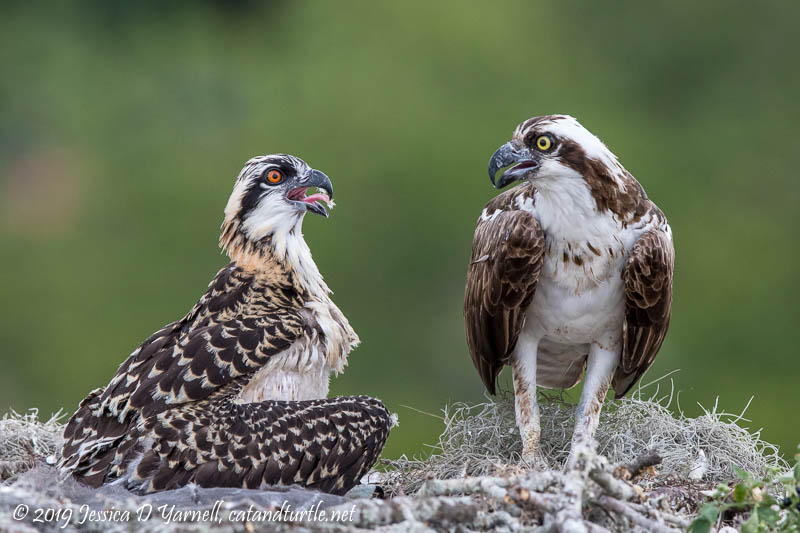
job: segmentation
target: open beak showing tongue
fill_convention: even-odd
[[[329,210],[335,205],[328,195],[323,192],[319,192],[309,195],[305,195],[309,187],[298,187],[288,192],[287,198],[297,203],[305,205],[306,209],[320,215],[327,217],[328,212],[323,204],[327,204]]]

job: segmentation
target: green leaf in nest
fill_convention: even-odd
[[[712,504],[704,504],[701,508],[696,519],[689,525],[688,533],[709,533],[713,524],[715,523],[719,512],[717,508]]]
[[[741,529],[741,533],[758,533],[759,529],[759,516],[758,509],[754,509],[750,516],[748,520],[742,524]]]
[[[733,498],[736,503],[741,503],[745,501],[749,493],[748,487],[744,483],[740,483],[735,486],[733,493]]]

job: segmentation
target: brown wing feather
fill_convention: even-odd
[[[520,210],[502,211],[488,220],[479,220],[474,236],[471,260],[468,268],[465,294],[464,311],[468,347],[474,364],[490,394],[496,394],[496,380],[503,366],[507,364],[525,320],[525,312],[533,297],[541,268],[546,239],[538,222],[530,213]],[[486,209],[490,214],[492,203]]]
[[[261,368],[270,357],[285,349],[301,335],[304,319],[295,311],[291,292],[276,290],[269,291],[256,285],[252,276],[230,266],[220,271],[201,300],[184,318],[165,327],[148,338],[120,367],[107,387],[92,392],[81,404],[65,428],[60,467],[83,479],[85,483],[96,486],[120,473],[119,456],[132,441],[130,432],[141,420],[180,404],[202,400]],[[242,309],[257,305],[259,316],[242,315]]]
[[[674,265],[674,251],[671,239],[663,229],[653,229],[642,235],[635,244],[628,258],[623,274],[625,289],[625,321],[623,325],[623,345],[621,359],[613,380],[616,398],[622,397],[640,378],[652,364],[664,340],[668,329],[671,312]]]
[[[203,487],[242,487],[256,489],[271,485],[296,484],[335,494],[343,494],[358,483],[378,459],[393,422],[390,414],[379,400],[364,396],[346,397],[292,402],[274,401],[238,405],[229,397],[194,403],[182,409],[170,409],[148,419],[141,429],[140,439],[153,439],[152,449],[133,450],[122,459],[122,465],[138,460],[127,483],[129,489],[146,493],[177,488],[191,482]]]

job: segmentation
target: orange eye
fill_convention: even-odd
[[[268,172],[266,176],[268,182],[274,184],[280,183],[283,179],[283,174],[279,170],[273,169]]]

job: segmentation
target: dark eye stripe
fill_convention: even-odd
[[[243,196],[241,201],[241,205],[239,213],[239,218],[244,218],[246,214],[257,206],[261,197],[266,191],[260,187],[264,183],[259,180],[254,180],[252,182]]]
[[[263,196],[272,192],[275,187],[284,183],[297,173],[297,168],[291,165],[291,160],[283,158],[277,161],[273,157],[272,160],[266,162],[266,166],[259,165],[260,168],[253,168],[248,175],[244,179],[250,180],[246,190],[242,196],[239,211],[237,215],[240,220],[243,220],[252,210],[256,208]],[[274,183],[269,181],[268,176],[269,172],[278,170],[281,174],[283,178],[279,181]]]

